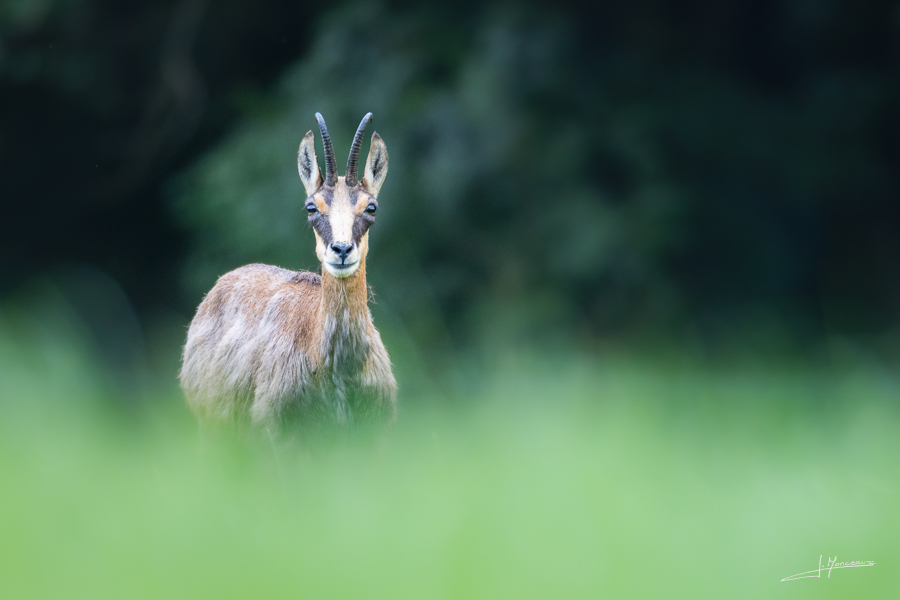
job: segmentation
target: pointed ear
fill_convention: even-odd
[[[377,133],[373,133],[366,162],[363,183],[367,189],[372,195],[377,196],[388,170],[388,154],[386,146],[381,138]]]
[[[321,187],[323,180],[317,164],[315,149],[313,132],[309,131],[304,137],[299,147],[298,156],[298,171],[305,188],[307,196],[311,196]]]

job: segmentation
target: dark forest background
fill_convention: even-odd
[[[33,302],[36,282],[50,282],[80,313],[112,361],[127,353],[132,341],[164,329],[178,339],[200,299],[220,274],[247,262],[270,262],[293,268],[316,268],[295,165],[296,147],[320,110],[329,123],[341,163],[358,120],[370,109],[392,156],[369,260],[379,326],[397,329],[417,349],[464,347],[489,340],[512,344],[562,341],[591,346],[610,339],[664,340],[669,344],[785,346],[803,350],[837,338],[890,354],[900,333],[900,8],[896,1],[694,1],[359,3],[204,1],[6,0],[0,6],[0,196],[0,295],[9,302]]]

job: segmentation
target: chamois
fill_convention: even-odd
[[[307,195],[304,207],[315,235],[317,256],[323,266],[322,273],[298,272],[261,264],[247,264],[222,276],[201,303],[191,323],[183,351],[180,382],[192,411],[203,422],[267,428],[336,425],[392,420],[396,412],[396,384],[387,353],[369,311],[366,266],[369,227],[374,223],[378,196],[388,169],[388,152],[379,134],[373,133],[362,180],[358,180],[357,167],[363,135],[372,113],[363,117],[353,140],[344,178],[338,176],[332,143],[323,116],[316,114],[324,148],[325,176],[323,180],[317,161],[313,132],[307,132],[298,149],[298,170]]]

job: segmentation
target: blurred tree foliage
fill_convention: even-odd
[[[898,89],[896,45],[828,58],[830,36],[848,35],[841,10],[795,4],[785,10],[763,4],[737,10],[700,6],[672,12],[646,2],[647,15],[622,6],[606,15],[625,31],[602,25],[594,32],[572,11],[495,4],[459,13],[449,9],[417,8],[395,12],[366,3],[333,11],[319,22],[310,51],[288,70],[274,92],[249,108],[246,119],[174,189],[176,210],[194,236],[185,281],[195,299],[223,272],[251,260],[314,269],[311,233],[303,230],[302,191],[292,160],[301,135],[314,126],[313,112],[323,111],[342,158],[359,118],[370,109],[391,153],[391,167],[373,236],[370,273],[381,301],[421,336],[491,334],[532,341],[557,332],[585,334],[672,332],[688,325],[702,335],[742,335],[774,321],[797,335],[874,332],[896,318],[900,306],[898,220]],[[779,43],[743,37],[778,33]]]
[[[173,283],[184,253],[185,236],[170,218],[160,190],[172,173],[190,163],[238,117],[241,100],[270,84],[287,64],[302,54],[316,4],[274,3],[247,3],[240,0],[5,0],[0,3],[0,162],[3,166],[0,191],[5,213],[0,225],[0,294],[9,295],[35,275],[74,263],[95,265],[114,277],[143,314],[178,307]]]
[[[381,310],[393,313],[419,340],[469,341],[487,332],[509,340],[536,341],[552,336],[656,335],[743,336],[773,322],[800,341],[827,335],[883,335],[900,322],[900,115],[900,7],[885,0],[852,3],[791,1],[546,3],[460,2],[440,6],[411,3],[307,5],[232,0],[116,3],[105,0],[10,0],[0,6],[0,156],[5,168],[0,190],[12,216],[0,225],[3,256],[0,290],[10,292],[32,273],[69,261],[92,263],[115,277],[141,311],[170,306],[187,315],[218,275],[246,262],[269,262],[295,268],[315,268],[311,232],[306,231],[294,158],[301,135],[314,126],[314,111],[325,114],[343,164],[353,129],[369,109],[392,157],[372,244],[370,276]]]

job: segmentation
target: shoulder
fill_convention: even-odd
[[[228,287],[236,285],[279,286],[290,284],[304,284],[321,287],[321,275],[307,271],[294,271],[270,265],[255,263],[237,268],[223,275],[217,280],[216,287]]]
[[[319,290],[321,286],[320,275],[303,271],[293,271],[274,266],[262,264],[249,264],[233,270],[221,276],[205,298],[205,303],[215,304],[232,299],[257,302],[286,294],[290,296],[297,294],[304,296]]]
[[[198,308],[197,317],[218,316],[234,313],[246,315],[256,315],[260,318],[290,318],[299,319],[321,300],[321,277],[317,274],[304,271],[293,271],[265,264],[249,264],[233,270],[221,276],[213,287],[206,295]]]
[[[218,281],[220,282],[244,279],[256,279],[260,278],[267,279],[286,279],[290,276],[295,274],[296,272],[270,265],[256,263],[252,263],[235,269],[221,276]]]
[[[292,276],[289,283],[308,284],[317,287],[321,287],[321,277],[319,274],[307,271],[299,271],[295,272],[291,272]]]

